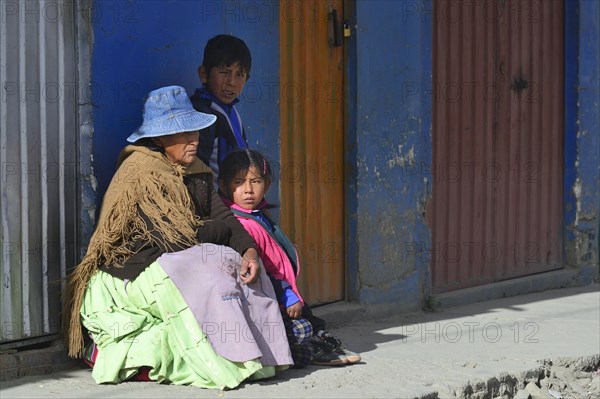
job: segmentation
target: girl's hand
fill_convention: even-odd
[[[260,267],[258,260],[258,256],[257,251],[253,248],[248,248],[244,253],[240,270],[240,278],[243,284],[249,284],[255,282],[259,275]]]
[[[295,319],[300,317],[302,313],[302,306],[300,301],[299,301],[294,304],[290,306],[286,309],[287,313],[290,318]]]

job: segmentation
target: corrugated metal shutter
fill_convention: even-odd
[[[2,275],[1,296],[2,303],[0,344],[2,348],[19,346],[54,338],[59,331],[60,289],[67,265],[72,265],[77,252],[76,221],[76,199],[78,183],[77,144],[77,109],[79,96],[75,47],[75,6],[73,2],[40,1],[2,2],[2,21],[0,25],[0,76],[2,84],[2,100],[0,104],[0,150],[1,178],[0,201]]]
[[[434,292],[443,292],[555,269],[562,267],[562,253],[563,81],[563,1],[481,0],[483,1],[434,1],[433,86],[433,196],[428,214],[433,233],[432,254],[432,279]]]

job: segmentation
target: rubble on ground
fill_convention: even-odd
[[[454,398],[467,399],[600,399],[600,354],[591,356],[575,358],[569,358],[547,359],[539,361],[540,367],[516,375],[502,374],[484,381],[469,381],[464,385],[453,390]],[[421,397],[420,399],[438,399],[442,397],[435,392]]]

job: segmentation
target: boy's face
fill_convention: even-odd
[[[224,65],[215,67],[213,67],[208,74],[206,70],[202,65],[199,70],[199,74],[202,81],[215,98],[221,102],[227,104],[232,103],[240,94],[247,80],[247,74],[240,66],[238,62],[231,65],[227,66]]]

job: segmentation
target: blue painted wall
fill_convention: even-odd
[[[228,33],[242,38],[251,50],[253,61],[251,76],[242,95],[239,107],[250,144],[274,160],[279,159],[279,57],[278,2],[232,1],[134,1],[96,0],[93,4],[92,15],[94,38],[92,57],[92,96],[94,108],[94,167],[98,183],[97,202],[101,199],[115,170],[115,164],[119,151],[127,144],[126,138],[142,121],[142,99],[148,92],[158,87],[176,84],[185,87],[190,95],[200,85],[197,69],[202,60],[204,46],[207,40],[217,34]],[[270,199],[278,200],[278,181],[270,192]]]
[[[368,305],[393,304],[398,309],[412,309],[420,307],[429,285],[429,261],[426,250],[429,246],[430,232],[424,219],[425,206],[430,194],[431,184],[426,172],[431,169],[431,105],[429,97],[425,95],[431,85],[431,3],[408,1],[357,1],[356,6],[356,47],[355,51],[356,63],[355,72],[356,102],[350,104],[355,115],[356,139],[350,155],[356,159],[355,169],[350,169],[357,197],[349,200],[351,219],[350,227],[355,231],[356,242],[350,242],[350,251],[356,255],[354,263],[349,266],[357,271],[349,288],[351,298]]]
[[[598,276],[599,272],[600,196],[600,112],[599,108],[600,100],[600,23],[598,19],[600,12],[600,4],[596,1],[582,0],[578,2],[567,2],[566,7],[567,22],[566,27],[567,44],[566,77],[567,85],[566,89],[565,164],[565,224],[566,234],[565,251],[567,265],[581,269],[580,281],[588,281]]]

